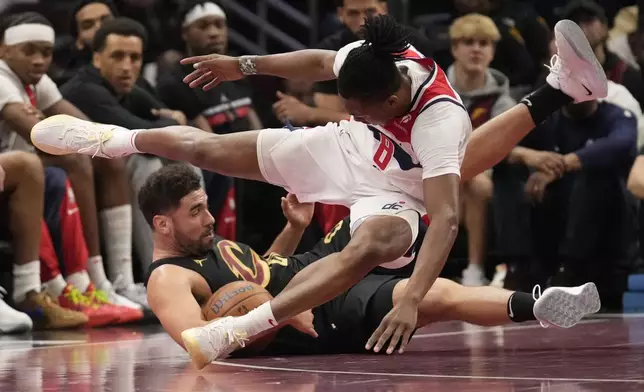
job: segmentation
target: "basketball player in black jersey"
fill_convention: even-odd
[[[340,222],[310,252],[290,257],[312,215],[311,206],[300,204],[292,196],[282,204],[288,220],[287,226],[271,247],[267,256],[260,256],[248,246],[213,235],[214,220],[207,208],[207,197],[200,185],[200,178],[186,165],[169,165],[149,177],[139,194],[139,204],[154,233],[154,258],[146,282],[150,306],[172,338],[189,351],[197,367],[202,368],[213,359],[208,350],[210,338],[244,345],[247,337],[211,331],[203,342],[193,334],[183,333],[207,324],[202,315],[201,308],[217,289],[231,282],[245,280],[260,284],[275,297],[301,269],[331,253],[340,251],[350,240],[348,218]],[[290,354],[322,354],[367,352],[364,344],[403,293],[410,271],[376,269],[354,286],[331,301],[293,319],[277,333],[276,338],[260,353],[267,355]],[[480,325],[492,326],[538,319],[544,326],[572,327],[584,316],[598,311],[600,307],[598,295],[579,295],[596,290],[592,282],[574,289],[549,288],[540,296],[489,287],[465,287],[440,277],[419,304],[418,328],[437,321],[458,320]],[[426,227],[422,227],[418,238],[422,238]]]

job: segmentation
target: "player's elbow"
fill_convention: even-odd
[[[440,225],[446,232],[448,238],[455,239],[458,234],[459,228],[459,218],[457,209],[451,206],[444,206],[438,213],[433,216],[432,220],[434,224],[438,224],[440,221]]]

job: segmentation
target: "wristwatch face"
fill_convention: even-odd
[[[255,68],[253,63],[252,58],[247,57],[243,57],[241,60],[240,64],[242,73],[246,75],[251,75],[255,73]]]

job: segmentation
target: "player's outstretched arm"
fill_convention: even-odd
[[[202,318],[201,308],[193,296],[192,289],[195,279],[204,279],[195,272],[173,265],[165,265],[158,268],[151,274],[147,287],[147,296],[150,307],[170,336],[181,346],[185,348],[180,334],[187,329],[204,326],[208,323]],[[203,284],[207,285],[204,280]]]
[[[387,353],[391,354],[400,341],[401,343],[399,352],[403,353],[417,324],[418,307],[421,302],[438,277],[446,261],[458,233],[458,215],[460,178],[455,173],[423,179],[424,197],[428,216],[431,216],[431,230],[427,231],[419,252],[414,270],[408,282],[404,293],[391,311],[387,314],[365,345],[368,350],[373,347],[375,352],[379,352],[389,340]]]
[[[253,74],[275,76],[287,79],[314,81],[320,81],[336,79],[333,69],[336,52],[327,50],[313,49],[307,49],[287,53],[261,56],[251,56],[233,57],[215,54],[211,55],[190,57],[182,60],[181,64],[193,64],[195,68],[193,72],[184,78],[184,82],[194,88],[202,85],[204,90],[208,90],[223,82],[242,79],[246,75]]]

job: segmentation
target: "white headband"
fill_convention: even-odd
[[[26,42],[35,41],[45,41],[54,44],[55,36],[54,28],[43,24],[35,23],[29,23],[10,27],[5,31],[4,38],[4,45],[14,45]]]
[[[197,5],[191,10],[187,13],[183,23],[184,27],[189,25],[199,19],[209,16],[214,16],[221,17],[226,19],[226,15],[222,8],[216,4],[211,2],[206,3]]]

